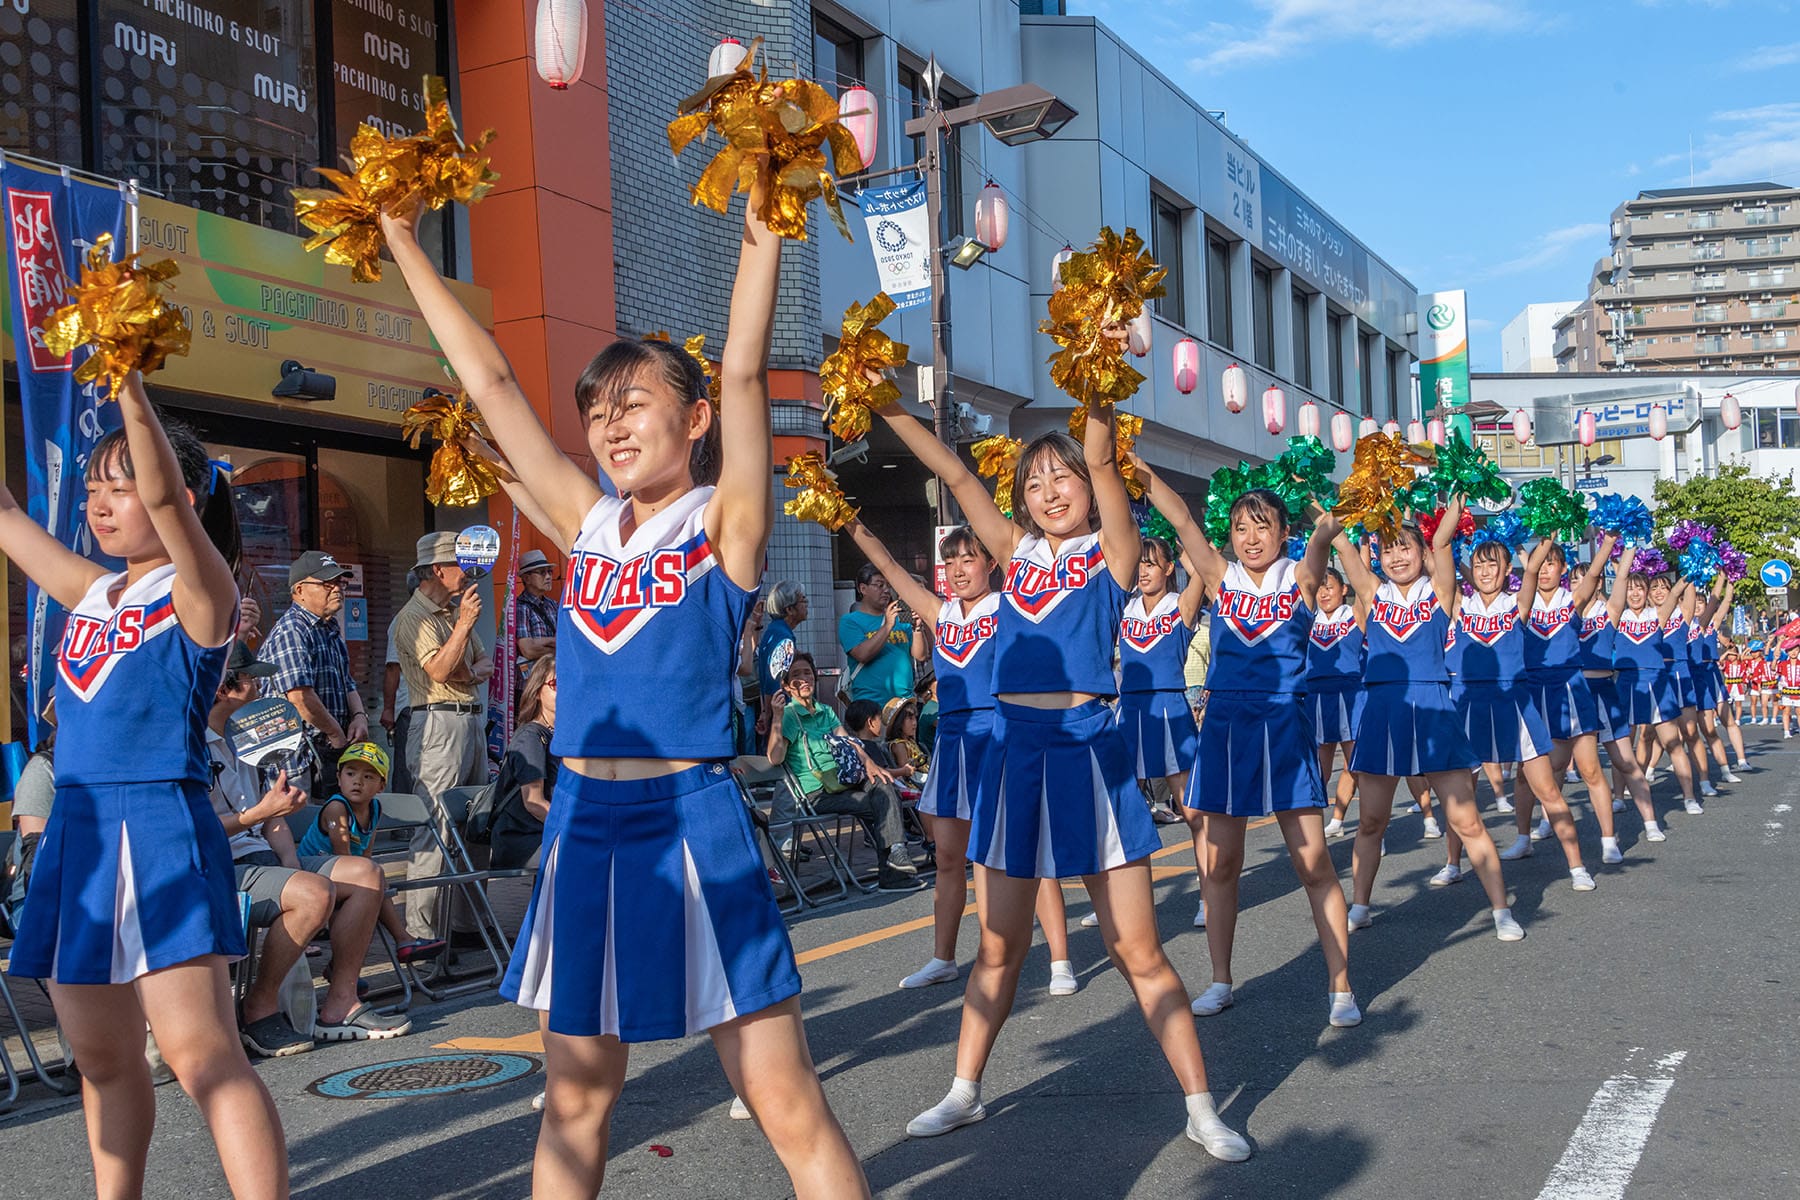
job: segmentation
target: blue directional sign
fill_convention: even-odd
[[[1760,571],[1761,582],[1768,588],[1786,588],[1793,577],[1793,569],[1786,560],[1774,559],[1764,563]]]

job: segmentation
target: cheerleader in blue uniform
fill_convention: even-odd
[[[1044,435],[1024,448],[1013,477],[1014,517],[1003,516],[982,483],[929,430],[893,405],[881,411],[903,442],[950,488],[985,547],[1008,566],[995,637],[995,730],[971,818],[970,855],[975,865],[982,944],[966,987],[953,1088],[942,1101],[913,1119],[906,1128],[915,1137],[936,1136],[985,1118],[979,1085],[996,1037],[1012,1005],[1031,938],[1032,915],[1041,880],[1080,875],[1092,900],[1109,954],[1131,987],[1186,1096],[1187,1136],[1219,1159],[1242,1161],[1251,1148],[1216,1116],[1185,989],[1162,949],[1156,925],[1148,858],[1161,845],[1107,699],[1116,693],[1112,662],[1119,624],[1141,555],[1141,541],[1116,459],[1113,423],[1105,413],[1089,412],[1082,446],[1060,432]]]
[[[1689,643],[1709,616],[1697,623],[1694,617],[1694,587],[1687,579],[1674,582],[1660,575],[1650,581],[1650,603],[1660,606],[1665,598],[1673,598],[1674,607],[1665,621],[1660,651],[1666,667],[1673,672],[1680,710],[1677,725],[1693,766],[1694,779],[1700,798],[1716,797],[1717,791],[1711,781],[1707,749],[1698,718],[1698,694],[1688,655]],[[1652,780],[1661,752],[1657,742],[1647,741],[1646,776]]]
[[[629,1044],[709,1032],[732,1086],[758,1119],[801,1197],[867,1196],[862,1168],[824,1097],[805,1039],[794,956],[727,762],[732,757],[730,684],[739,637],[759,582],[772,521],[772,456],[767,367],[779,276],[780,242],[753,216],[745,215],[716,407],[696,363],[665,341],[617,340],[590,363],[576,384],[576,408],[590,451],[621,498],[613,497],[559,448],[523,393],[499,346],[462,307],[417,242],[417,212],[382,218],[387,242],[435,336],[517,476],[571,556],[559,623],[558,677],[564,698],[551,751],[563,762],[544,833],[542,864],[501,994],[541,1013],[548,1083],[533,1173],[534,1196],[593,1197],[603,1182],[611,1115],[626,1077]]]
[[[1299,563],[1287,557],[1287,509],[1275,493],[1256,488],[1236,498],[1229,511],[1232,563],[1207,541],[1181,498],[1148,468],[1138,465],[1151,501],[1175,526],[1212,601],[1208,716],[1201,730],[1199,755],[1184,798],[1195,834],[1196,858],[1206,864],[1202,877],[1213,980],[1191,1005],[1195,1015],[1214,1015],[1233,1004],[1232,959],[1248,818],[1276,815],[1293,865],[1308,895],[1328,974],[1328,1019],[1333,1026],[1352,1027],[1362,1020],[1348,980],[1346,906],[1324,839],[1324,791],[1313,730],[1303,692],[1309,641],[1320,582],[1326,575],[1332,540],[1342,530],[1335,517],[1322,515]]]
[[[1349,593],[1340,570],[1328,567],[1317,591],[1318,612],[1308,638],[1306,695],[1318,750],[1321,780],[1330,780],[1335,758],[1340,750],[1346,767],[1338,779],[1331,818],[1323,828],[1326,838],[1340,837],[1357,782],[1349,767],[1364,702],[1362,682],[1364,632],[1358,612],[1348,601]]]
[[[1637,758],[1640,764],[1648,764],[1651,740],[1668,753],[1688,812],[1698,814],[1702,810],[1695,793],[1693,773],[1678,723],[1683,708],[1671,661],[1663,652],[1665,626],[1674,610],[1680,594],[1664,585],[1662,600],[1652,607],[1652,586],[1642,573],[1630,570],[1623,586],[1626,604],[1618,617],[1614,653],[1618,695],[1626,723],[1633,728]]]
[[[992,587],[996,563],[966,524],[950,531],[938,545],[952,597],[945,601],[913,578],[859,519],[847,527],[855,542],[905,604],[934,627],[933,652],[940,713],[930,767],[916,810],[926,823],[935,848],[934,957],[924,967],[900,981],[903,989],[920,988],[957,979],[956,944],[967,901],[967,851],[973,802],[992,735],[994,713],[992,648],[1000,596]],[[1051,995],[1070,995],[1079,987],[1069,956],[1066,912],[1059,880],[1041,880],[1036,911],[1051,955]]]
[[[1390,817],[1394,790],[1400,778],[1421,773],[1442,802],[1448,828],[1459,836],[1490,902],[1497,936],[1504,941],[1522,940],[1524,932],[1507,905],[1500,862],[1475,804],[1472,770],[1481,760],[1471,748],[1462,721],[1449,699],[1444,661],[1447,632],[1461,598],[1451,546],[1462,511],[1461,497],[1453,497],[1428,549],[1417,530],[1408,525],[1380,546],[1386,580],[1381,582],[1353,555],[1341,554],[1365,620],[1367,643],[1364,677],[1366,701],[1351,768],[1358,773],[1361,808],[1354,855],[1354,894],[1348,920],[1351,930],[1371,924],[1369,907],[1381,856],[1381,839]]]
[[[1194,759],[1199,732],[1186,697],[1184,667],[1198,624],[1202,593],[1199,577],[1191,571],[1185,587],[1178,593],[1172,589],[1177,565],[1173,548],[1160,537],[1146,536],[1137,573],[1138,592],[1128,600],[1121,620],[1119,644],[1120,676],[1117,720],[1139,781],[1165,780],[1173,797],[1183,796]]]
[[[1723,685],[1717,662],[1718,644],[1717,614],[1729,610],[1731,589],[1721,574],[1714,576],[1711,594],[1704,603],[1692,589],[1681,605],[1688,615],[1687,665],[1693,682],[1696,701],[1696,738],[1720,765],[1720,782],[1730,784],[1742,782],[1729,765],[1724,741],[1719,729],[1718,711],[1723,695]]]
[[[1528,830],[1533,798],[1544,805],[1568,860],[1573,890],[1590,892],[1596,885],[1581,860],[1574,823],[1551,768],[1552,735],[1524,677],[1528,636],[1517,596],[1505,590],[1513,552],[1500,541],[1483,541],[1471,550],[1465,572],[1476,594],[1460,599],[1456,614],[1458,640],[1465,646],[1453,701],[1463,716],[1465,733],[1481,761],[1517,763],[1515,801],[1522,830],[1512,847],[1499,853],[1502,859],[1518,859],[1533,852]],[[1460,877],[1458,838],[1453,831],[1447,839],[1449,862],[1437,883],[1453,883]],[[1523,577],[1534,580],[1555,543],[1541,540],[1528,556]]]
[[[41,843],[10,957],[11,975],[47,980],[57,1019],[80,1066],[97,1194],[141,1196],[155,1110],[151,1076],[143,1052],[146,1020],[163,1056],[208,1123],[233,1196],[284,1197],[288,1194],[287,1152],[274,1104],[240,1046],[226,963],[247,953],[229,845],[207,797],[213,775],[203,735],[237,626],[239,537],[228,473],[214,467],[192,432],[160,424],[135,373],[117,392],[124,429],[99,440],[86,465],[86,521],[99,550],[126,563],[116,574],[58,544],[0,487],[0,550],[69,613],[58,652],[55,696],[58,727],[56,801]],[[299,804],[305,799],[282,775],[274,786]]]
[[[1659,842],[1666,839],[1657,820],[1649,788],[1631,745],[1632,728],[1619,695],[1614,660],[1618,621],[1624,608],[1626,590],[1622,582],[1604,592],[1604,557],[1596,556],[1594,563],[1575,563],[1569,576],[1577,591],[1590,573],[1599,577],[1590,600],[1582,609],[1576,659],[1595,703],[1599,723],[1593,741],[1575,740],[1574,762],[1593,796],[1599,794],[1593,779],[1600,769],[1596,744],[1604,744],[1613,767],[1614,786],[1605,791],[1614,798],[1607,807],[1614,814],[1625,810],[1617,794],[1628,791],[1644,823],[1646,841]],[[1621,582],[1629,575],[1636,548],[1628,546],[1621,551],[1617,571]],[[1603,861],[1617,861],[1607,852],[1603,837]],[[1597,815],[1601,805],[1595,801]]]

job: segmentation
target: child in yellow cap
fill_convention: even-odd
[[[303,856],[320,855],[367,857],[382,811],[377,797],[385,786],[390,766],[389,755],[375,743],[364,741],[347,746],[340,756],[337,771],[339,790],[323,805],[314,824],[303,835],[298,852]],[[381,925],[395,941],[401,962],[421,961],[442,955],[447,945],[442,939],[411,939],[390,895],[383,897],[380,917]]]

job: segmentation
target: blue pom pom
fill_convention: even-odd
[[[1681,555],[1679,564],[1682,577],[1698,587],[1703,587],[1711,584],[1720,567],[1720,555],[1715,546],[1696,537],[1688,543],[1687,548]]]

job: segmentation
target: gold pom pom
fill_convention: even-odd
[[[147,374],[160,368],[170,355],[187,355],[192,334],[178,309],[163,297],[163,285],[180,271],[172,259],[141,265],[137,252],[115,262],[111,258],[113,236],[104,233],[93,242],[83,262],[81,279],[68,288],[72,302],[56,311],[43,328],[44,345],[54,354],[64,357],[80,346],[91,345],[94,350],[74,375],[78,384],[98,383],[105,399],[115,398],[118,388],[133,370]]]
[[[1133,395],[1145,377],[1126,362],[1126,342],[1119,327],[1140,315],[1148,301],[1163,296],[1166,269],[1153,262],[1136,230],[1128,228],[1122,236],[1103,226],[1091,250],[1074,254],[1061,268],[1062,287],[1051,295],[1048,304],[1049,317],[1039,328],[1062,348],[1050,357],[1052,382],[1079,402],[1102,411]]]
[[[853,303],[845,310],[838,347],[822,363],[818,374],[827,406],[826,419],[837,437],[850,442],[866,435],[871,425],[870,413],[901,398],[900,390],[892,381],[879,377],[880,372],[907,362],[908,346],[897,342],[876,326],[896,309],[893,300],[882,291],[866,304]]]
[[[416,450],[427,433],[440,443],[432,455],[426,489],[426,498],[433,504],[464,508],[500,491],[500,479],[492,464],[469,449],[464,441],[471,436],[486,441],[492,438],[477,410],[459,387],[453,394],[435,390],[414,404],[403,415],[402,434]]]
[[[1002,512],[1010,517],[1013,511],[1013,486],[1018,462],[1024,447],[1022,440],[1004,435],[995,435],[975,443],[971,448],[977,463],[977,471],[980,476],[996,479],[995,503]]]
[[[808,451],[793,458],[787,465],[786,487],[800,490],[800,494],[784,503],[784,513],[799,520],[817,522],[833,532],[840,530],[857,516],[859,510],[849,505],[837,483],[835,475],[826,464],[823,455],[816,451]]]

